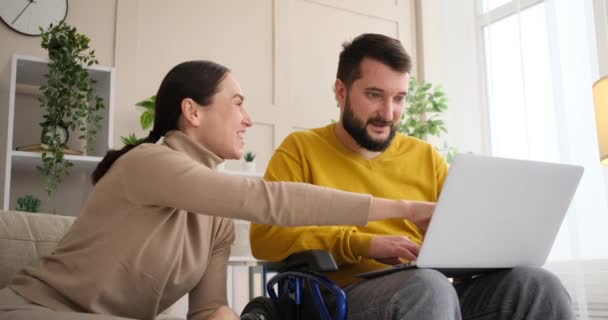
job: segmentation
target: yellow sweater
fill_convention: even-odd
[[[264,179],[275,181],[289,181],[304,182],[348,191],[365,193],[384,198],[397,199],[421,200],[436,202],[448,170],[447,164],[443,158],[430,144],[418,139],[398,134],[386,151],[376,158],[369,160],[346,148],[335,135],[335,125],[331,124],[325,127],[293,133],[285,139],[271,160]],[[261,224],[252,224],[250,238],[253,255],[259,259],[274,261],[279,261],[296,252],[312,249],[325,249],[331,252],[339,266],[339,271],[326,275],[343,287],[357,281],[356,274],[387,267],[375,260],[366,258],[371,239],[376,235],[404,235],[421,244],[424,234],[413,224],[405,220],[394,219],[368,223],[367,227],[343,226],[282,227]]]

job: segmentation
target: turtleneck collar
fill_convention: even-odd
[[[163,142],[172,149],[186,153],[188,155],[196,161],[212,169],[214,169],[225,160],[223,159],[212,152],[202,145],[198,143],[179,130],[174,130],[165,134]]]

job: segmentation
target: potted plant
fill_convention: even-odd
[[[151,129],[154,123],[156,96],[152,96],[148,98],[136,103],[136,106],[144,109],[140,117],[140,123],[143,130]],[[134,133],[130,133],[127,137],[121,137],[123,144],[128,145],[133,145],[139,143],[143,138],[137,138]]]
[[[447,99],[440,85],[434,86],[430,83],[412,77],[409,84],[409,89],[407,99],[407,107],[400,120],[398,131],[406,135],[418,138],[424,140],[431,136],[440,137],[443,133],[447,133],[444,121],[440,119],[441,114],[447,110]],[[443,153],[447,161],[451,162],[457,153],[457,149],[449,146],[444,142],[443,148],[437,148]]]
[[[41,200],[31,195],[26,195],[17,199],[17,205],[15,209],[15,210],[20,211],[35,213],[39,212],[40,210]]]
[[[249,151],[247,152],[246,152],[243,158],[245,162],[243,164],[243,170],[247,172],[255,172],[256,170],[256,165],[254,161],[256,155],[253,151]]]
[[[43,96],[40,100],[42,108],[47,112],[43,115],[44,120],[41,124],[43,148],[42,157],[42,165],[36,167],[46,178],[46,190],[49,196],[60,184],[63,176],[69,174],[69,168],[74,165],[63,156],[68,137],[68,130],[79,133],[78,138],[84,142],[84,149],[88,152],[93,151],[93,143],[102,118],[99,114],[104,107],[102,98],[96,95],[94,87],[96,82],[89,74],[86,67],[99,63],[95,57],[94,50],[89,50],[90,39],[86,36],[77,32],[76,28],[62,22],[57,25],[51,24],[47,30],[42,30],[42,39],[41,46],[48,51],[49,61],[47,78],[47,83],[39,88]]]

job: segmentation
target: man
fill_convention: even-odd
[[[250,237],[253,255],[260,259],[278,261],[296,252],[312,249],[329,249],[339,266],[340,271],[326,275],[345,289],[349,302],[349,319],[574,319],[570,299],[558,279],[545,270],[533,268],[516,268],[506,271],[492,273],[453,284],[441,273],[428,269],[418,269],[396,272],[382,277],[361,281],[355,275],[398,263],[402,260],[415,260],[425,232],[407,220],[387,220],[371,223],[366,227],[343,226],[335,227],[303,227],[291,228],[252,224]],[[334,94],[340,106],[340,120],[336,123],[320,128],[294,133],[287,137],[271,159],[265,178],[271,180],[305,182],[345,190],[372,194],[380,197],[436,202],[449,169],[442,156],[429,143],[396,133],[398,123],[405,109],[411,65],[410,58],[398,40],[376,34],[363,34],[344,46],[340,56]]]

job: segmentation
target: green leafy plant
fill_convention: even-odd
[[[31,195],[26,195],[17,199],[17,203],[16,210],[18,211],[22,211],[27,212],[36,213],[40,211],[41,200]]]
[[[137,138],[134,133],[130,133],[127,137],[121,137],[121,140],[124,145],[135,145],[139,143],[142,139],[141,138]]]
[[[410,80],[407,101],[408,104],[406,110],[403,114],[399,124],[398,131],[406,135],[426,140],[431,136],[440,138],[442,134],[447,133],[444,121],[440,117],[447,109],[447,98],[440,85],[433,86],[432,84],[412,77]],[[457,153],[457,149],[444,143],[443,148],[438,148],[445,156],[447,161],[451,162]]]
[[[103,99],[96,95],[94,86],[96,82],[89,74],[86,68],[98,62],[95,57],[94,49],[89,51],[90,38],[77,32],[76,28],[62,22],[56,26],[52,24],[44,31],[41,27],[42,35],[41,46],[47,50],[50,62],[48,66],[47,83],[39,88],[44,97],[40,99],[41,107],[45,109],[44,121],[40,124],[44,132],[48,132],[45,149],[42,154],[42,165],[36,168],[46,177],[46,190],[49,197],[62,181],[62,177],[69,174],[69,168],[74,165],[64,157],[63,149],[65,146],[56,128],[63,126],[80,133],[78,138],[85,142],[84,148],[88,152],[93,151],[93,144],[102,118],[99,114],[104,107]]]
[[[253,162],[256,156],[255,152],[249,151],[245,153],[244,157],[243,157],[246,162]]]
[[[410,136],[425,140],[430,136],[435,136],[439,137],[443,133],[447,133],[444,122],[439,117],[443,112],[447,110],[447,99],[441,87],[437,85],[433,89],[433,85],[424,81],[411,77],[407,99],[408,104],[406,109],[402,116],[398,131]]]
[[[156,96],[153,96],[146,99],[136,103],[136,106],[144,109],[140,117],[140,123],[143,130],[151,129],[154,123],[155,116],[155,112]],[[137,138],[134,133],[130,133],[127,137],[121,137],[123,144],[128,145],[133,145],[139,143],[144,138]]]

